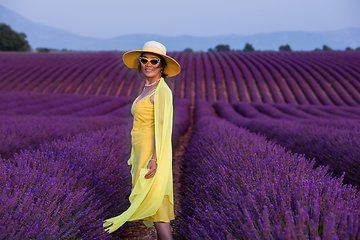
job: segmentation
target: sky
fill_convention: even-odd
[[[119,0],[0,0],[0,4],[37,23],[66,30],[83,36],[101,38],[109,38],[122,35],[137,34],[153,34],[165,36],[180,36],[184,35],[199,36],[242,35],[286,31],[307,31],[311,32],[330,31],[356,27],[360,27],[360,0],[229,0],[181,0],[177,1],[171,0]]]

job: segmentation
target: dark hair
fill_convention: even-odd
[[[160,62],[160,67],[164,69],[165,69],[166,65],[166,62],[164,58],[160,55],[159,54]],[[168,75],[166,74],[162,71],[161,73],[161,77],[165,79]],[[140,74],[141,72],[141,64],[139,61],[139,66],[138,66]],[[142,55],[145,53],[143,53],[139,56],[142,57]]]

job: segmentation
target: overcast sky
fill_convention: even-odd
[[[176,1],[168,0],[43,0],[0,0],[0,4],[35,22],[63,29],[81,35],[91,37],[108,38],[126,34],[147,33],[168,36],[190,35],[197,36],[210,36],[236,34],[247,35],[258,33],[286,31],[309,31],[313,32],[320,31],[336,30],[354,27],[360,27],[360,0],[224,0],[182,0]]]

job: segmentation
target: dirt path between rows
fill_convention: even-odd
[[[190,139],[191,135],[192,128],[193,122],[192,123],[193,115],[193,109],[191,109],[190,114],[190,118],[191,120],[190,125],[186,133],[182,136],[181,136],[178,144],[174,151],[173,156],[173,175],[174,197],[174,202],[175,220],[171,222],[171,226],[172,225],[176,224],[176,215],[181,211],[180,206],[181,197],[180,192],[181,186],[180,181],[181,173],[182,175],[181,167],[184,160],[184,154],[186,150],[186,147]],[[156,231],[154,226],[147,229],[143,223],[139,222],[133,223],[135,222],[128,222],[125,230],[121,234],[121,236],[127,236],[125,237],[119,237],[119,239],[127,240],[131,240],[150,239],[150,240],[157,239]],[[175,235],[175,230],[172,226],[173,235]]]

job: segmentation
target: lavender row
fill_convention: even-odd
[[[212,106],[217,114],[221,117],[233,123],[240,121],[249,121],[255,118],[264,121],[271,121],[293,120],[298,123],[305,124],[314,124],[318,126],[332,126],[337,128],[354,129],[359,128],[359,124],[360,108],[358,108],[347,106],[342,107],[332,106],[312,106],[284,104],[264,104],[237,102],[232,104],[222,101],[218,101],[212,105],[208,104],[203,106]],[[313,115],[301,110],[308,109]],[[208,110],[201,110],[206,112]]]
[[[275,69],[276,72],[277,70],[280,74],[282,79],[283,79],[281,83],[279,84],[286,84],[290,90],[295,99],[298,104],[309,104],[309,100],[311,101],[314,99],[310,98],[312,99],[307,98],[311,93],[307,87],[303,82],[303,81],[298,82],[294,75],[292,71],[286,68],[277,61],[273,61],[273,59],[269,59],[264,56],[267,62],[269,62]],[[304,91],[308,91],[305,94]]]
[[[350,105],[358,105],[360,102],[359,91],[359,87],[360,85],[358,79],[352,77],[348,72],[337,65],[328,62],[323,60],[315,62],[311,59],[308,58],[303,60],[307,60],[313,64],[311,65],[317,65],[322,68],[324,73],[328,73],[332,77],[329,79],[336,89],[342,89],[340,90],[346,89],[346,92],[341,94],[342,98]]]
[[[110,114],[112,115],[129,117],[129,114],[118,114],[122,111],[129,111],[130,113],[129,107],[125,108],[124,107],[132,103],[134,97],[120,97],[98,96],[63,94],[42,94],[30,93],[8,92],[2,92],[1,100],[3,100],[0,106],[0,115],[29,115],[52,116],[70,115],[79,116],[94,116]]]
[[[238,58],[237,54],[231,54],[229,56],[234,63],[235,65],[240,71],[244,80],[245,88],[243,89],[247,89],[247,94],[250,102],[261,102],[260,97],[259,91],[254,80],[254,78],[251,74],[251,72],[247,67],[241,60],[242,59]]]
[[[266,82],[265,82],[263,77],[259,71],[251,61],[249,61],[247,57],[245,57],[249,55],[238,54],[237,56],[246,66],[250,71],[252,76],[253,76],[253,81],[255,85],[258,90],[261,97],[261,102],[265,102],[266,103],[271,102],[273,101],[270,96],[271,93],[270,92],[268,86],[270,83]],[[272,82],[272,80],[268,79],[271,83]]]
[[[302,156],[292,154],[273,142],[268,142],[265,138],[233,125],[226,121],[212,117],[200,119],[194,126],[191,139],[186,152],[181,183],[183,200],[180,213],[178,218],[177,231],[179,239],[358,239],[360,235],[360,210],[360,199],[359,194],[354,187],[342,185],[342,178],[336,179],[327,174],[327,167],[319,167],[313,170],[314,162],[310,162]]]
[[[56,99],[56,94],[52,94],[41,97],[41,99],[36,99],[28,101],[16,102],[12,104],[7,104],[5,107],[8,109],[0,111],[0,115],[33,115],[37,114],[41,112],[51,111],[59,107],[67,107],[75,103],[81,103],[85,102],[90,99],[87,96],[69,95],[65,97]],[[102,102],[111,100],[111,97],[102,96],[96,98],[101,99]]]
[[[316,80],[326,92],[335,104],[340,105],[356,105],[359,103],[358,76],[355,72],[358,72],[358,67],[354,72],[351,68],[350,73],[346,71],[347,65],[352,63],[354,61],[358,61],[358,54],[338,52],[334,54],[310,54],[312,55],[301,53],[275,55],[270,53],[273,59],[280,61],[288,62],[294,66],[298,67],[303,66],[312,75],[314,76]],[[336,61],[336,65],[332,64]],[[347,58],[351,56],[354,58]],[[302,73],[306,73],[303,70]]]
[[[270,96],[266,93],[265,91],[267,97],[264,100],[264,102],[269,102],[284,103],[284,100],[280,94],[278,87],[282,90],[283,85],[277,86],[277,85],[274,80],[279,76],[276,72],[272,73],[276,76],[272,76],[269,72],[265,67],[268,65],[267,62],[262,62],[258,60],[255,56],[251,58],[247,55],[244,55],[244,57],[251,66],[253,73],[257,75],[257,78],[263,78],[264,81],[263,81],[258,85],[263,84],[265,88],[267,84],[268,85]],[[281,91],[281,93],[286,95],[289,93],[286,91]],[[271,101],[270,97],[271,96],[273,100],[274,101]],[[287,99],[287,96],[284,96],[285,99]],[[292,100],[289,101],[292,102]]]
[[[119,62],[118,62],[111,59],[108,60],[103,62],[94,68],[93,68],[91,73],[90,73],[80,81],[81,86],[78,86],[74,84],[72,84],[71,89],[74,89],[73,93],[82,94],[88,94],[93,95],[97,93],[98,89],[98,88],[102,83],[108,76],[111,71],[118,65],[119,65]]]
[[[294,152],[303,154],[310,159],[315,158],[317,165],[329,165],[329,171],[333,172],[335,176],[340,176],[345,172],[344,183],[351,184],[360,187],[360,128],[357,127],[353,129],[339,128],[330,124],[320,127],[318,123],[312,123],[304,124],[295,122],[279,121],[274,122],[258,120],[246,126],[252,131],[262,133],[270,139],[275,139],[281,145]],[[345,120],[342,125],[351,125],[352,123]]]
[[[308,64],[308,61],[302,61],[301,59],[293,58],[291,63],[294,68],[298,69],[299,72],[303,75],[306,80],[314,82],[311,84],[316,85],[316,84],[320,85],[313,88],[316,92],[316,95],[324,105],[331,105],[332,103],[336,105],[345,105],[345,103],[343,102],[338,94],[340,89],[336,88],[332,88],[329,84],[329,80],[326,80],[313,66]],[[285,62],[288,59],[284,59]]]
[[[331,69],[325,69],[321,66],[320,65],[319,67],[317,63],[311,63],[311,61],[308,60],[310,59],[302,58],[299,62],[301,62],[308,66],[310,62],[311,69],[316,71],[320,76],[320,81],[317,82],[321,82],[321,79],[325,77],[326,81],[324,84],[324,88],[326,85],[332,87],[331,89],[336,91],[336,93],[341,100],[343,102],[338,102],[338,104],[343,105],[357,105],[357,103],[352,99],[349,96],[354,90],[352,86],[348,86],[344,89],[341,84],[339,84],[338,80],[333,78],[333,74]],[[298,62],[295,62],[294,65],[297,66]]]
[[[291,85],[286,81],[284,81],[284,76],[280,74],[280,72],[274,67],[272,62],[262,58],[260,57],[262,56],[254,55],[253,60],[256,64],[258,68],[264,67],[263,74],[266,78],[266,82],[270,85],[272,85],[271,90],[273,94],[274,95],[273,91],[275,92],[275,95],[273,98],[278,100],[275,102],[282,102],[286,103],[293,104],[297,103],[295,94],[292,92]],[[275,97],[277,95],[276,94],[280,94],[280,98],[283,98],[283,102],[279,97]],[[270,80],[273,79],[272,81]]]
[[[279,144],[296,153],[304,154],[307,158],[311,159],[315,158],[317,165],[329,165],[329,170],[339,177],[345,172],[344,182],[356,186],[360,186],[360,132],[359,121],[339,118],[334,120],[318,119],[306,120],[274,119],[266,117],[251,119],[246,118],[236,112],[230,104],[220,101],[213,105],[219,116],[241,127],[244,127],[253,132],[263,134],[269,139],[274,139]]]
[[[220,111],[224,111],[218,108],[222,107],[229,108],[233,107],[240,115],[246,118],[268,118],[268,117],[276,119],[291,119],[295,120],[306,119],[358,119],[360,118],[360,107],[342,106],[325,106],[303,105],[287,104],[275,103],[271,104],[259,103],[255,103],[235,102],[230,105],[232,106],[224,106],[230,104],[222,101],[218,101],[213,105]],[[218,107],[219,103],[221,106]]]
[[[68,99],[73,97],[72,95],[64,95],[64,96],[56,94],[41,94],[29,93],[25,93],[6,91],[1,91],[0,98],[1,102],[0,103],[0,110],[1,112],[6,111],[13,110],[19,107],[35,105],[38,104],[49,103],[63,99]],[[74,101],[75,100],[80,101],[89,97],[86,96],[74,96]]]
[[[236,88],[238,97],[237,97],[240,101],[249,102],[250,100],[248,96],[247,91],[246,83],[243,77],[241,70],[235,63],[232,59],[230,54],[223,53],[224,61],[225,59],[226,63],[231,70],[234,77],[234,81],[235,85],[234,88],[235,90]],[[232,98],[236,98],[236,96],[229,98],[230,103]]]
[[[98,109],[101,113],[103,109],[99,109],[98,106],[107,106],[112,103],[116,103],[117,102],[117,98],[111,98],[106,96],[102,96],[92,97],[87,96],[87,97],[88,98],[83,101],[77,101],[69,102],[69,104],[65,105],[61,105],[55,106],[51,108],[47,108],[39,107],[44,109],[40,110],[42,111],[38,111],[36,115],[49,116],[60,116],[71,115],[76,116],[78,113],[89,116],[88,111],[92,112],[95,116],[100,114],[97,112],[94,113],[93,109]],[[121,104],[123,104],[122,102],[121,100]]]
[[[193,52],[190,52],[187,56],[187,58],[186,65],[181,66],[186,69],[184,75],[184,81],[185,87],[184,85],[184,90],[183,94],[184,98],[191,100],[193,99],[192,89],[192,82],[194,81],[193,77],[194,73],[194,68],[196,68],[192,66],[196,66],[194,63],[194,56]],[[196,80],[196,77],[195,78]]]
[[[69,135],[74,135],[89,130],[97,130],[103,128],[108,128],[116,125],[123,124],[130,121],[126,119],[108,116],[98,117],[91,117],[83,118],[63,116],[53,117],[19,116],[0,116],[0,132],[1,136],[0,145],[0,154],[2,158],[10,158],[14,153],[18,153],[20,150],[31,149],[37,149],[41,143],[52,141],[55,139],[60,139],[68,136]]]
[[[58,72],[55,72],[44,81],[41,82],[34,91],[40,93],[46,92],[47,93],[64,93],[64,89],[68,89],[68,83],[73,82],[76,77],[87,68],[91,68],[89,67],[96,62],[96,59],[89,58],[84,60],[82,59],[77,59],[77,61],[68,66],[69,62],[66,64],[60,65]],[[26,90],[29,91],[33,91],[28,87]]]
[[[115,111],[119,109],[123,109],[123,107],[132,104],[132,103],[134,99],[129,97],[118,97],[106,102],[95,106],[90,108],[87,108],[81,111],[75,113],[72,115],[81,116],[90,116],[103,115],[110,114]],[[130,112],[130,108],[128,111]]]
[[[233,52],[196,52],[192,53],[180,52],[169,53],[182,64],[182,72],[170,81],[170,86],[173,91],[175,100],[185,98],[192,101],[202,99],[212,103],[219,100],[231,102],[280,103],[322,105],[355,106],[360,103],[359,80],[360,75],[359,66],[354,63],[360,60],[360,54],[356,52],[341,51],[330,53],[302,52],[283,53],[279,52],[255,52],[251,53]],[[122,53],[67,53],[62,54],[21,54],[17,55],[1,54],[0,59],[0,69],[4,69],[0,77],[0,90],[46,93],[67,93],[83,95],[119,96],[135,98],[141,91],[142,78],[138,73],[125,67],[121,59]]]
[[[5,64],[1,65],[10,71],[5,73],[1,79],[1,90],[47,93],[67,93],[76,94],[95,95],[99,94],[113,96],[135,96],[139,94],[140,89],[136,88],[136,85],[123,84],[123,80],[131,83],[135,75],[131,75],[129,69],[123,67],[124,65],[121,60],[121,53],[70,53],[68,54],[22,54],[17,56],[21,58],[21,61],[15,61],[14,56],[6,55],[0,56],[0,58],[5,59]],[[18,69],[13,68],[14,64],[18,65],[22,63],[22,68]]]
[[[212,112],[211,104],[208,102],[204,100],[199,100],[195,102],[194,110],[195,109],[197,110],[195,111],[194,112],[194,121],[195,123],[201,119],[201,118],[205,118],[214,117],[215,115],[213,111]]]
[[[214,81],[216,86],[216,95],[218,100],[225,100],[227,97],[229,90],[228,90],[226,85],[223,80],[224,78],[225,80],[223,73],[224,69],[221,66],[219,62],[215,56],[216,55],[211,52],[210,52],[207,54],[210,62],[211,63],[210,66],[212,66],[213,74]],[[228,79],[228,81],[231,81],[231,79]],[[205,71],[207,71],[206,68]]]
[[[131,179],[127,162],[130,152],[130,130],[131,124],[127,123],[105,130],[82,133],[72,137],[44,144],[36,151],[24,151],[8,160],[1,159],[0,164],[1,176],[0,180],[2,187],[0,191],[1,200],[0,239],[111,239],[103,231],[102,224],[104,219],[119,214],[128,207],[128,197],[131,187]]]
[[[182,99],[175,101],[174,105],[173,116],[173,124],[172,141],[172,145],[174,150],[177,146],[180,139],[180,137],[184,135],[188,129],[190,124],[190,107],[191,103],[190,100],[186,99]]]
[[[229,102],[234,102],[239,101],[236,91],[236,87],[234,76],[230,68],[227,63],[226,58],[221,54],[217,54],[213,56],[217,58],[217,61],[223,73],[223,78],[227,80],[223,83],[225,83],[226,91],[222,90],[224,91],[223,94],[227,95],[227,98]],[[219,72],[221,71],[219,70],[218,70]]]
[[[102,62],[104,60],[102,56],[98,58],[99,57],[94,57],[96,58],[92,59],[91,55],[89,59],[84,59],[81,65],[76,68],[72,68],[72,66],[70,66],[67,70],[63,71],[67,74],[66,78],[62,79],[59,77],[62,81],[60,84],[60,82],[49,79],[50,83],[49,90],[53,89],[53,93],[74,93],[70,90],[72,86],[83,79],[86,73],[87,75],[92,69],[96,67],[97,64]],[[31,91],[30,88],[29,91]]]
[[[184,69],[186,69],[186,63],[185,61],[188,56],[187,52],[179,52],[179,54],[173,56],[176,60],[177,58],[180,65],[181,67],[182,65],[182,71],[176,76],[172,78],[171,77],[171,82],[175,83],[174,84],[173,91],[174,98],[173,96],[174,101],[176,101],[183,98],[183,88],[185,88],[185,82],[184,84],[185,77],[185,73]]]
[[[195,98],[196,100],[205,99],[209,99],[213,101],[213,97],[210,97],[213,95],[209,95],[213,92],[209,91],[208,92],[208,87],[205,89],[204,90],[202,84],[203,82],[204,70],[202,66],[202,61],[200,53],[194,53],[195,56],[194,57],[195,59],[193,69],[194,67],[194,86]]]
[[[301,93],[305,98],[308,104],[319,105],[321,104],[318,98],[322,99],[322,90],[316,82],[304,72],[300,72],[298,71],[298,67],[297,65],[293,66],[290,61],[281,61],[281,56],[277,58],[273,57],[269,57],[270,59],[268,60],[275,62],[278,66],[282,68],[290,74],[291,78],[295,80],[295,82],[297,85]],[[303,105],[306,102],[302,102]]]

